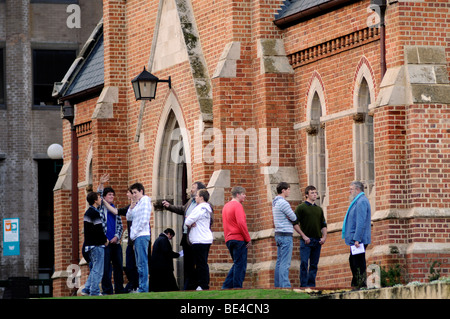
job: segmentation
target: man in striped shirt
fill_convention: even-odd
[[[293,244],[293,232],[294,228],[293,224],[297,219],[297,217],[286,199],[290,193],[290,185],[285,182],[280,182],[277,186],[277,194],[272,203],[272,209],[275,228],[275,239],[277,247],[277,260],[275,268],[275,276],[274,281],[275,287],[290,288],[291,286],[289,278],[289,270],[291,263]],[[296,231],[299,232],[299,226],[296,224]]]

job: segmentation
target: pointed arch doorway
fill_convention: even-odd
[[[187,202],[188,198],[187,194],[191,184],[190,161],[189,135],[186,129],[182,115],[181,109],[174,95],[171,93],[167,101],[161,117],[156,139],[153,176],[153,200],[155,203],[153,238],[154,241],[166,228],[171,228],[175,231],[176,235],[172,242],[172,246],[174,251],[178,252],[183,249],[180,245],[182,234],[182,228],[184,216],[178,215],[163,209],[162,200],[166,200],[175,205],[183,205]],[[174,273],[180,288],[184,286],[183,258],[174,259]]]

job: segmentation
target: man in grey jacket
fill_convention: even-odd
[[[369,201],[364,192],[364,187],[361,182],[355,181],[350,184],[350,200],[351,202],[346,214],[343,225],[342,233],[342,237],[347,245],[351,247],[349,262],[353,277],[352,279],[351,286],[358,289],[366,286],[366,265],[365,252],[368,246],[371,242],[371,209]],[[354,249],[359,249],[361,252],[355,252]]]

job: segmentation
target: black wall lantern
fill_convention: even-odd
[[[157,86],[157,82],[167,82],[169,86],[169,89],[171,89],[171,77],[167,80],[161,80],[146,70],[144,65],[144,70],[135,78],[131,81],[135,95],[136,100],[150,100],[155,99]]]

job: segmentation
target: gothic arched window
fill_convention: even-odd
[[[309,184],[314,185],[317,189],[319,197],[317,205],[323,205],[326,195],[326,189],[327,185],[326,178],[326,155],[325,134],[323,126],[321,124],[320,119],[322,115],[322,107],[319,95],[315,91],[312,101],[310,111],[310,126],[308,130],[308,166]]]
[[[355,178],[365,184],[367,196],[370,196],[373,188],[375,179],[374,156],[374,141],[373,118],[369,113],[369,106],[371,102],[370,92],[368,83],[364,77],[363,77],[360,84],[357,99],[358,106],[357,104],[358,113],[354,116],[355,122]]]

